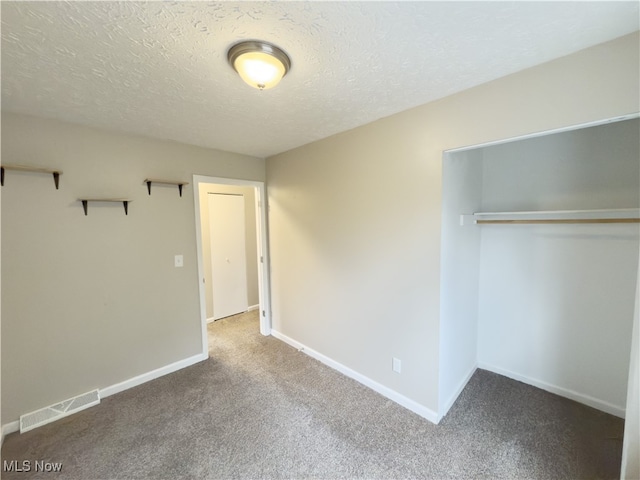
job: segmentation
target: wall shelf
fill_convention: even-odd
[[[124,207],[125,215],[128,215],[128,205],[132,200],[128,199],[118,198],[83,198],[77,200],[82,202],[83,207],[85,215],[88,215],[88,202],[113,203],[122,203]]]
[[[55,169],[50,169],[18,165],[0,165],[0,185],[4,187],[5,170],[11,170],[15,171],[28,172],[49,174],[53,175],[54,182],[56,189],[59,189],[59,178],[62,173],[62,171]]]
[[[145,179],[143,183],[147,184],[148,194],[151,195],[151,187],[152,183],[158,184],[171,185],[177,185],[179,190],[180,197],[182,197],[183,187],[184,185],[188,185],[188,182],[176,181],[157,179]]]
[[[556,210],[476,212],[471,215],[460,215],[460,225],[475,224],[482,225],[497,224],[593,224],[640,223],[640,208],[634,207],[630,208],[593,209],[573,210]]]

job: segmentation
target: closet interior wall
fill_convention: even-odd
[[[470,343],[470,336],[477,335],[475,365],[548,390],[619,416],[624,416],[639,249],[640,224],[460,225],[459,215],[483,211],[529,211],[606,209],[640,207],[640,124],[635,119],[446,155],[444,160],[442,338],[442,352],[459,350]],[[472,366],[471,356],[466,353],[456,360],[442,353],[441,402],[456,391],[457,382],[463,382]]]

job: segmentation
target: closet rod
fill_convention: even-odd
[[[601,224],[624,223],[640,223],[640,218],[593,218],[591,219],[536,219],[524,220],[520,219],[508,220],[476,220],[476,224]]]
[[[611,213],[640,212],[640,207],[632,207],[630,208],[617,208],[597,209],[551,210],[519,211],[509,211],[487,212],[475,212],[473,216],[495,216],[518,215],[534,215],[557,214],[588,214]]]

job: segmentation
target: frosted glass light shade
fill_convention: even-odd
[[[252,41],[235,44],[228,52],[228,58],[229,62],[245,82],[249,85],[260,90],[269,89],[275,87],[286,74],[290,68],[291,64],[289,57],[280,49],[273,45],[262,42]]]

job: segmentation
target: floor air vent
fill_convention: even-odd
[[[59,403],[21,416],[20,419],[20,433],[22,433],[52,422],[100,403],[99,391],[97,389],[92,391],[85,393]]]

